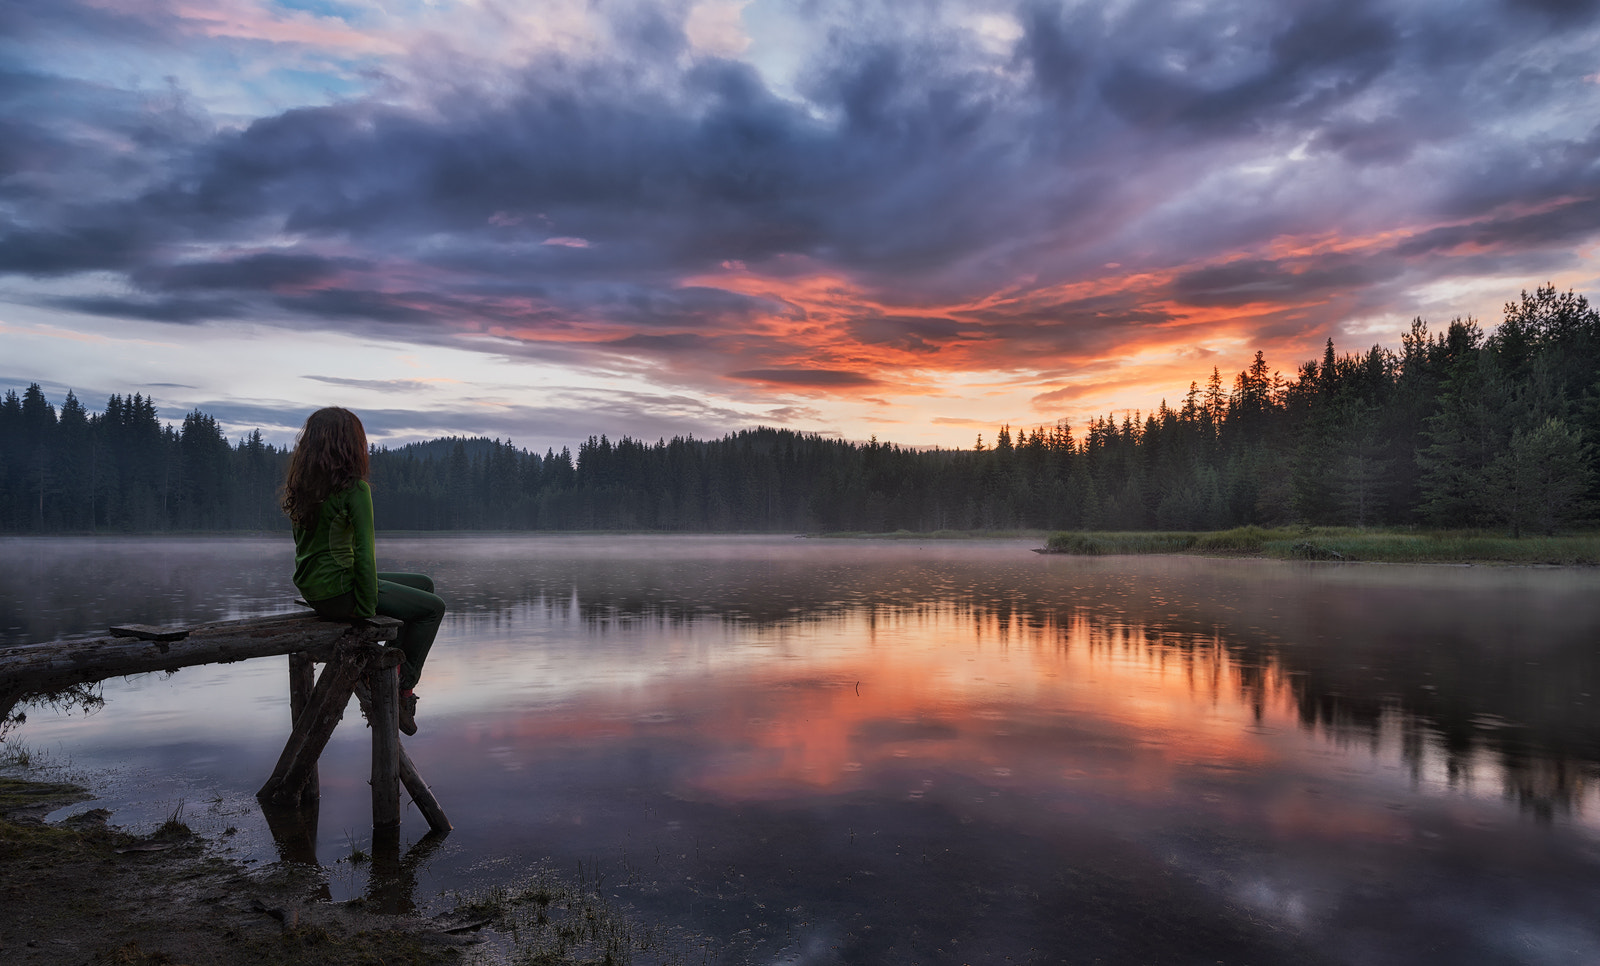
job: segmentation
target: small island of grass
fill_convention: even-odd
[[[1257,556],[1282,559],[1414,563],[1485,563],[1535,565],[1600,565],[1600,534],[1513,537],[1480,531],[1383,530],[1330,527],[1293,527],[1271,528],[1248,526],[1224,531],[1132,532],[1058,532],[1051,535],[1039,553],[1093,556],[1124,554],[1183,554],[1229,556]]]

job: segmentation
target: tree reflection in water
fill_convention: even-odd
[[[1523,937],[1600,952],[1585,910],[1600,893],[1600,863],[1591,859],[1600,732],[1593,703],[1600,576],[1587,571],[1323,565],[1244,560],[1036,557],[1019,542],[898,543],[751,538],[482,537],[393,539],[379,545],[384,567],[432,572],[454,605],[422,690],[423,733],[409,746],[458,827],[420,876],[435,885],[470,886],[483,855],[519,862],[616,860],[620,895],[659,921],[688,921],[711,935],[749,935],[746,959],[778,960],[819,943],[851,961],[1018,956],[1070,942],[1081,958],[1161,960],[1174,942],[1233,961],[1277,961],[1313,949],[1338,962],[1516,962]],[[0,611],[9,626],[91,629],[151,609],[208,617],[287,609],[285,547],[267,540],[226,549],[171,544],[140,566],[136,544],[97,540],[91,551],[34,552],[25,579],[0,573]],[[216,754],[155,735],[176,700],[146,687],[107,695],[150,770],[217,769],[251,739],[219,734]],[[282,671],[180,680],[186,702],[216,688],[217,721],[254,734],[281,728],[282,700],[259,713],[233,689],[279,692]],[[323,822],[337,832],[365,811],[364,784],[325,791]],[[109,567],[91,599],[25,582],[94,579]],[[93,757],[96,726],[47,733]],[[128,597],[178,584],[182,599],[155,606]],[[406,882],[405,861],[397,850],[374,883]],[[234,783],[252,789],[262,776],[253,764]]]

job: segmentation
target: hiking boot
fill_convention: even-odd
[[[414,736],[417,732],[417,727],[415,716],[418,697],[412,692],[408,691],[400,695],[399,704],[399,730],[408,736]]]

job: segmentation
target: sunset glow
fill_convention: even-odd
[[[778,0],[500,5],[465,0],[377,5],[327,0],[21,0],[4,14],[0,172],[0,383],[40,383],[57,404],[70,388],[95,408],[109,393],[147,392],[168,419],[199,406],[235,435],[257,427],[284,443],[310,407],[337,402],[361,410],[380,441],[482,433],[540,450],[591,436],[713,436],[758,424],[918,446],[971,446],[976,434],[1171,404],[1217,368],[1226,384],[1261,349],[1273,368],[1290,373],[1331,338],[1342,351],[1396,343],[1411,319],[1498,321],[1501,304],[1545,282],[1595,295],[1600,279],[1600,62],[1594,5],[1549,2],[1118,5],[957,0],[902,8]]]

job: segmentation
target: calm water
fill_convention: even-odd
[[[454,606],[423,679],[419,734],[405,744],[457,826],[442,845],[414,848],[401,876],[376,882],[341,858],[370,841],[366,731],[352,709],[323,760],[323,798],[315,842],[275,841],[252,797],[287,735],[284,658],[107,682],[104,708],[89,715],[36,708],[12,738],[95,780],[122,825],[155,826],[181,802],[190,825],[264,865],[288,856],[321,862],[334,899],[371,892],[438,909],[450,891],[515,881],[537,867],[600,880],[615,903],[681,937],[714,936],[695,961],[797,963],[1600,963],[1600,711],[1600,574],[1592,571],[1297,564],[1244,560],[1038,557],[1020,542],[870,542],[753,538],[492,536],[381,540],[380,567],[431,572]],[[99,631],[109,623],[206,619],[290,610],[288,539],[93,539],[0,541],[0,640],[20,643]],[[419,841],[427,826],[408,806],[403,844]]]

